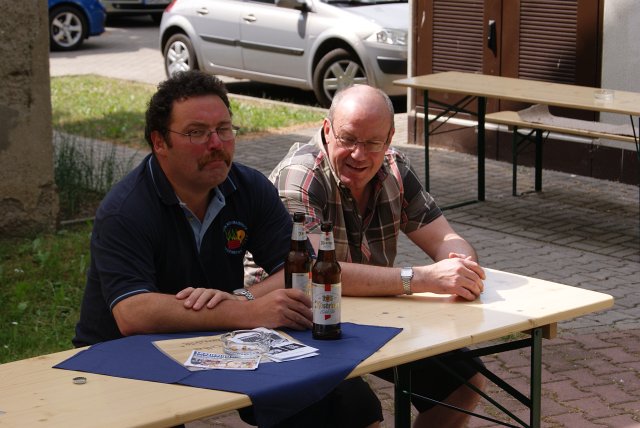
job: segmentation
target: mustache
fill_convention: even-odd
[[[201,171],[209,162],[221,160],[224,161],[227,166],[230,166],[232,161],[231,157],[227,152],[220,150],[216,150],[198,159],[198,167]]]

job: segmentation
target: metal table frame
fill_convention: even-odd
[[[484,392],[467,382],[441,361],[437,361],[441,368],[457,378],[471,388],[512,420],[520,425],[503,422],[497,419],[469,411],[423,396],[412,394],[410,378],[413,363],[409,363],[395,367],[395,427],[411,427],[411,395],[416,396],[449,408],[504,426],[515,428],[539,428],[541,416],[542,342],[544,327],[532,329],[529,338],[522,339],[465,351],[464,357],[477,357],[529,347],[531,351],[531,372],[530,389],[528,397],[494,373],[485,367],[479,365],[475,366],[485,377],[530,409],[529,423],[525,422],[501,404]],[[459,355],[442,356],[440,360],[463,358]]]
[[[434,100],[429,100],[428,95],[428,90],[424,88],[423,95],[425,102],[424,136],[425,158],[425,190],[430,191],[429,143],[431,133],[430,128],[432,123],[440,121],[441,118],[445,117],[444,121],[435,127],[434,131],[446,124],[449,119],[460,113],[465,113],[477,117],[478,124],[477,151],[477,199],[464,201],[443,206],[442,209],[450,209],[474,203],[485,200],[485,118],[487,97],[482,97],[469,95],[464,97],[455,104],[447,104]],[[430,101],[434,104],[444,107],[443,111],[432,119],[429,119],[429,104]],[[477,114],[465,108],[467,105],[472,102],[475,97],[477,100]]]

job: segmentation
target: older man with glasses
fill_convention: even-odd
[[[364,85],[347,88],[336,95],[319,132],[306,144],[296,143],[270,175],[289,212],[301,211],[306,213],[306,228],[312,243],[317,249],[320,222],[333,221],[337,257],[342,267],[342,294],[353,296],[390,296],[426,292],[456,295],[467,300],[475,300],[483,290],[484,272],[471,245],[453,230],[432,198],[425,190],[411,166],[407,157],[389,146],[395,130],[393,106],[388,96],[378,89]],[[453,427],[463,426],[469,418],[466,414],[433,404],[432,398],[471,412],[479,402],[479,395],[461,381],[440,368],[445,359],[432,358],[421,361],[421,367],[412,370],[412,391],[430,399],[412,399],[419,413],[414,426]],[[394,267],[400,230],[405,233],[435,264],[409,267]],[[468,360],[456,352],[444,364],[480,390],[484,387],[484,380],[477,370],[480,360]],[[266,276],[248,260],[245,271],[245,283],[250,286]],[[375,374],[393,382],[393,371],[387,370]]]

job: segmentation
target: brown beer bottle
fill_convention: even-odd
[[[293,225],[290,250],[285,261],[285,288],[298,288],[311,297],[310,287],[312,259],[307,244],[307,236],[304,227],[305,213],[301,212],[295,212],[293,218],[294,223]]]
[[[331,222],[322,222],[319,249],[316,261],[312,269],[312,283],[313,339],[339,339],[341,335],[341,267],[337,261],[332,230],[333,226]]]

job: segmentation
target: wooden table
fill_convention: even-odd
[[[595,100],[594,95],[596,88],[481,74],[454,71],[412,77],[395,81],[395,84],[423,91],[425,107],[424,141],[425,153],[425,186],[429,191],[429,129],[431,124],[443,117],[460,112],[472,113],[464,108],[473,98],[477,99],[477,170],[478,177],[477,200],[461,202],[447,207],[450,208],[485,200],[485,125],[486,103],[489,98],[586,110],[619,114],[638,117],[638,127],[640,131],[640,93],[615,90],[613,100],[603,103]],[[463,99],[451,105],[439,103],[446,109],[429,121],[429,91],[452,93],[466,95]],[[636,137],[636,147],[638,147],[638,142]]]
[[[353,370],[351,377],[394,366],[404,367],[414,361],[451,350],[484,342],[514,333],[533,329],[532,341],[532,395],[532,426],[539,425],[540,381],[540,355],[542,332],[552,330],[557,322],[611,307],[614,299],[605,294],[488,269],[485,292],[476,302],[466,302],[447,296],[440,296],[427,293],[391,298],[344,298],[343,303],[343,320],[364,324],[401,327],[404,331]],[[0,365],[0,426],[106,426],[171,426],[251,405],[249,398],[241,394],[118,378],[50,368],[74,354],[76,349]],[[408,426],[409,405],[404,386],[399,387],[397,397],[397,426]],[[80,375],[87,378],[87,384],[77,386],[71,379]]]

